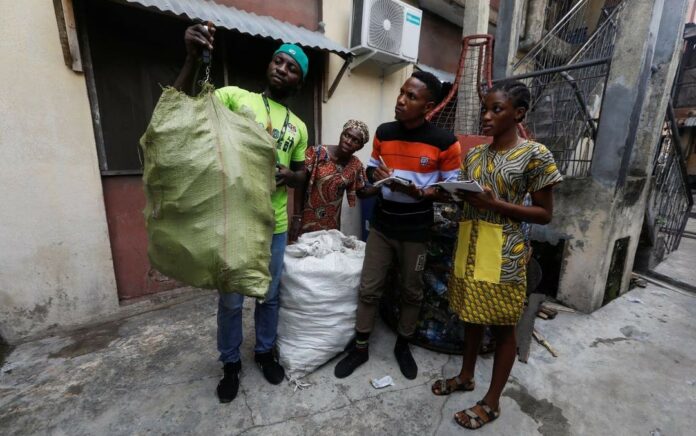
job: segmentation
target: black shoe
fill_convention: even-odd
[[[334,373],[337,378],[345,378],[352,374],[356,368],[369,360],[369,354],[367,349],[361,350],[353,348],[345,358],[344,358],[336,365]]]
[[[356,342],[355,338],[354,338],[350,340],[344,348],[343,352],[345,352],[347,353],[351,351],[355,348]]]
[[[408,343],[397,343],[394,349],[394,353],[399,366],[402,373],[406,378],[412,380],[416,378],[418,370],[417,365],[410,351]]]
[[[239,374],[241,370],[241,361],[231,362],[225,363],[223,369],[224,375],[217,387],[217,393],[220,403],[228,403],[234,400],[238,392],[240,382],[239,379]]]
[[[262,370],[264,377],[270,383],[274,385],[280,384],[283,381],[285,374],[283,367],[279,364],[271,351],[268,352],[255,354],[255,360],[257,364]]]

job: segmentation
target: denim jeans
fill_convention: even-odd
[[[273,234],[271,249],[271,258],[270,267],[271,281],[267,295],[263,303],[256,301],[255,310],[255,322],[256,338],[255,353],[261,353],[271,351],[275,343],[277,331],[279,306],[279,284],[283,266],[284,253],[287,242],[287,233]],[[218,324],[217,337],[218,350],[220,354],[220,360],[224,363],[240,361],[240,346],[243,340],[242,327],[242,309],[244,296],[236,293],[225,293],[219,292],[219,298],[217,320]]]

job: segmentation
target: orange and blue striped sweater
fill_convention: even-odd
[[[374,170],[380,163],[380,155],[389,168],[393,169],[393,175],[408,179],[421,189],[440,181],[456,180],[461,166],[461,147],[453,133],[435,126],[427,121],[419,127],[408,130],[398,121],[381,124],[375,133],[372,152],[367,168],[368,177],[371,181]],[[433,222],[432,202],[427,200],[417,200],[405,194],[394,191],[383,185],[372,217],[371,226],[389,238],[405,241],[427,241],[430,237],[430,228]]]

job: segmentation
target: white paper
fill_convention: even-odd
[[[454,195],[458,190],[462,190],[477,193],[483,192],[482,188],[477,181],[473,180],[469,180],[465,181],[461,181],[439,182],[433,186],[439,186]]]

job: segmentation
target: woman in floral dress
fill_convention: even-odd
[[[356,120],[349,120],[343,127],[338,145],[320,146],[308,148],[306,155],[305,165],[308,176],[307,188],[303,197],[303,207],[293,215],[291,240],[306,232],[334,229],[340,230],[340,221],[341,209],[344,193],[346,193],[349,206],[354,208],[357,198],[363,198],[374,194],[374,189],[366,187],[366,178],[364,166],[354,153],[360,150],[369,139],[369,132],[366,124]]]

